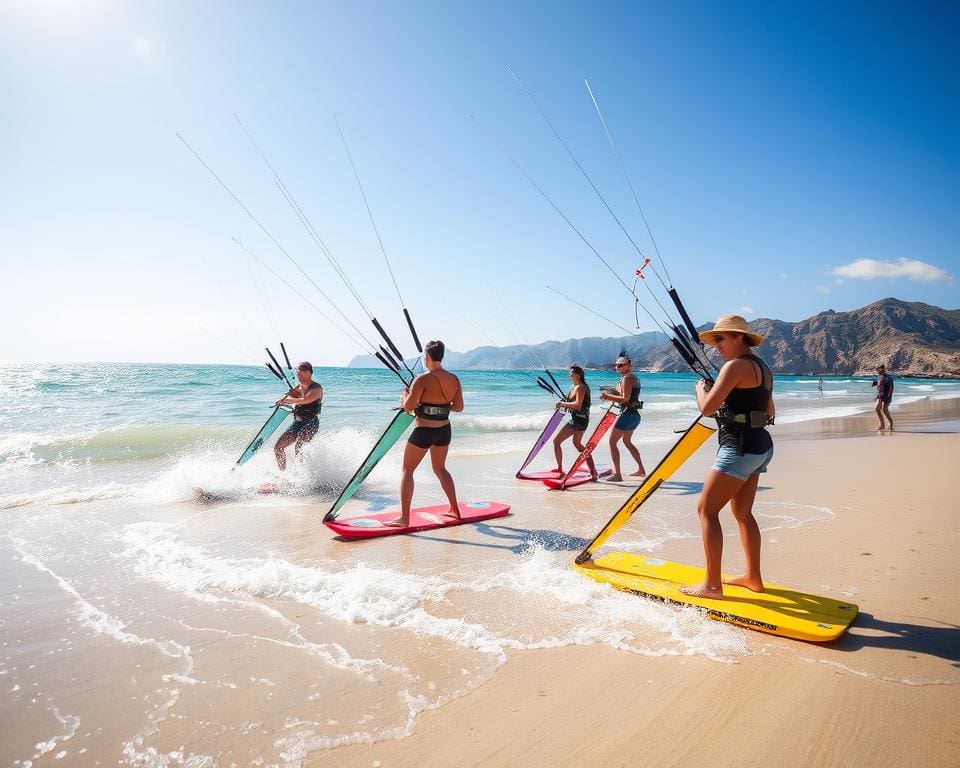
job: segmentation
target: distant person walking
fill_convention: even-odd
[[[630,475],[642,478],[646,475],[639,451],[631,441],[634,431],[641,422],[640,409],[643,403],[638,400],[640,382],[632,371],[632,363],[629,357],[619,356],[614,364],[621,378],[618,386],[600,386],[600,398],[615,404],[620,408],[620,414],[613,426],[609,442],[609,446],[613,465],[613,474],[607,479],[612,482],[619,482],[623,480],[620,463],[620,454],[616,444],[621,441],[638,465],[638,469]]]
[[[889,423],[889,430],[894,432],[894,424],[889,410],[889,406],[892,399],[894,388],[893,378],[886,371],[885,365],[882,364],[877,366],[876,371],[878,378],[870,385],[877,388],[876,397],[876,405],[875,410],[879,419],[879,426],[877,431],[885,431],[884,415]]]

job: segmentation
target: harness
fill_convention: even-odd
[[[415,415],[429,421],[443,421],[448,419],[450,412],[450,407],[449,402],[442,404],[420,403],[414,409]],[[445,399],[446,395],[440,382],[439,377],[434,376],[442,394]]]
[[[318,417],[322,410],[322,400],[318,400],[307,404],[294,406],[294,419],[297,421],[308,421]],[[312,386],[306,391],[310,391],[321,386],[318,382],[312,382]]]
[[[643,407],[643,401],[637,400],[636,395],[639,391],[641,387],[639,380],[637,380],[636,385],[632,390],[630,394],[631,398],[629,401],[617,404],[621,413],[632,411],[640,411]]]
[[[775,423],[774,417],[770,417],[766,410],[761,411],[755,410],[741,412],[735,411],[729,404],[725,403],[717,411],[714,416],[719,427],[724,426],[734,430],[736,437],[738,455],[744,455],[744,444],[749,430],[766,429],[764,428]],[[766,374],[770,370],[761,359],[753,355],[744,356],[760,368],[761,378],[760,384],[750,389],[764,388],[768,393],[768,399],[772,394],[772,372],[771,374],[771,387],[765,387]]]
[[[450,410],[449,406],[443,405],[422,404],[417,405],[414,411],[417,416],[429,420],[446,420],[449,416]]]
[[[714,417],[718,423],[728,425],[738,429],[755,428],[764,428],[775,423],[774,417],[770,417],[766,411],[752,411],[745,413],[734,413],[725,404],[716,413]]]

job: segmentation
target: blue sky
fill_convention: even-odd
[[[887,296],[956,308],[960,260],[960,9],[950,3],[228,3],[0,1],[0,211],[0,255],[4,277],[2,360],[87,360],[257,362],[276,335],[234,235],[292,282],[297,272],[211,179],[175,137],[179,130],[365,333],[367,319],[296,220],[231,115],[239,113],[373,311],[405,343],[398,302],[333,122],[335,111],[346,133],[402,293],[423,337],[439,337],[458,350],[487,341],[448,307],[453,304],[500,344],[515,341],[498,321],[505,301],[531,341],[619,332],[545,289],[551,284],[630,327],[633,300],[469,118],[474,113],[505,145],[627,281],[639,259],[506,69],[516,69],[639,244],[659,265],[582,83],[591,80],[673,280],[698,324],[728,312],[796,321],[828,308],[848,310]],[[261,268],[270,310],[293,355],[338,365],[362,351]],[[302,291],[323,307],[323,299],[304,283]]]

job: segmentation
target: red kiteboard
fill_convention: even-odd
[[[510,505],[492,501],[459,502],[460,520],[445,516],[449,506],[445,504],[411,509],[409,525],[405,527],[386,526],[385,523],[398,517],[399,509],[359,517],[336,519],[323,524],[342,537],[353,539],[362,538],[370,538],[409,533],[478,522],[489,519],[506,516],[510,510]]]
[[[595,449],[603,437],[616,420],[618,414],[614,413],[611,406],[601,419],[582,452],[575,461],[565,476],[558,478],[545,478],[541,481],[549,488],[555,490],[561,490],[578,485],[584,484],[593,481],[588,472],[584,475],[580,471],[587,459]]]

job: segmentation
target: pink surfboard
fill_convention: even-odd
[[[566,475],[556,478],[546,478],[541,481],[551,490],[561,490],[592,481],[588,473],[585,477],[578,472],[585,466],[587,460],[592,454],[603,437],[617,419],[617,414],[613,412],[613,405],[605,413],[587,443],[584,450],[578,457]]]
[[[592,479],[588,473],[578,473],[575,476],[567,478],[565,483],[563,477],[549,478],[542,479],[542,481],[550,490],[562,490],[567,489],[592,482]],[[600,478],[608,476],[612,474],[612,469],[609,469],[604,472],[599,474]]]
[[[555,470],[547,470],[545,471],[535,471],[518,475],[517,478],[523,480],[534,480],[539,481],[554,480],[558,480],[564,476]],[[583,477],[589,479],[589,469],[585,466],[581,466],[572,474],[571,479]],[[598,477],[606,477],[612,474],[612,468],[608,467],[602,468],[598,467]],[[570,481],[566,484],[569,485]]]
[[[506,516],[510,510],[510,505],[492,501],[459,502],[460,520],[452,519],[445,515],[449,506],[445,504],[411,509],[409,526],[403,527],[385,526],[386,522],[395,519],[399,516],[399,510],[388,511],[352,518],[335,519],[324,524],[340,536],[351,539],[380,537],[398,534],[404,534],[464,524],[476,523],[484,520]]]

